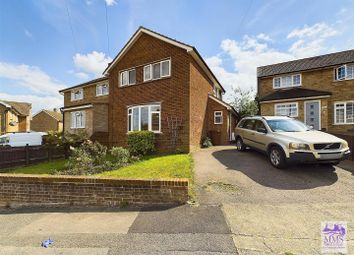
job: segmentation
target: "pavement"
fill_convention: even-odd
[[[348,221],[348,254],[354,254],[353,241],[354,223],[354,163],[344,161],[339,167],[317,166],[294,166],[284,170],[275,169],[270,165],[265,156],[253,151],[237,152],[233,146],[218,146],[193,153],[195,164],[197,204],[166,208],[124,209],[83,208],[61,209],[0,209],[0,255],[6,254],[80,254],[97,255],[120,254],[176,254],[180,255],[197,254],[284,254],[288,252],[295,254],[320,254],[321,242],[320,227],[321,221]],[[50,237],[55,243],[47,249],[40,246],[41,242]]]

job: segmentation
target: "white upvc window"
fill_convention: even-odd
[[[354,101],[350,101],[352,102],[338,102],[334,104],[334,123],[337,124],[354,124]]]
[[[96,96],[101,96],[108,95],[109,93],[109,85],[107,84],[100,84],[96,86]]]
[[[292,87],[301,86],[301,82],[302,82],[301,78],[301,74],[293,74],[295,75],[290,75],[274,77],[273,80],[273,89],[282,88]]]
[[[124,86],[133,85],[136,83],[136,70],[134,69],[130,69],[132,70],[128,70],[120,72],[120,86]]]
[[[153,105],[146,105],[136,106],[128,108],[128,132],[133,131],[137,131],[146,130],[158,133],[161,132],[161,107],[158,103]]]
[[[166,77],[170,77],[171,73],[171,60],[164,60],[159,62],[158,62],[144,66],[144,81],[154,80]]]
[[[214,124],[223,124],[223,112],[221,111],[214,111]]]
[[[80,89],[76,89],[71,91],[71,101],[75,101],[83,99],[83,90],[81,87]]]
[[[275,115],[278,116],[285,116],[294,117],[298,117],[298,104],[297,102],[293,102],[291,103],[287,103],[275,104]]]
[[[354,79],[354,65],[344,65],[335,69],[335,80],[349,80]]]
[[[76,129],[81,128],[85,128],[85,111],[74,111],[76,112],[71,112],[71,128]]]

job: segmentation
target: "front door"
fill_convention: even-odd
[[[306,125],[310,126],[314,129],[319,130],[321,129],[320,122],[320,101],[307,101],[309,102],[305,102],[305,121]]]

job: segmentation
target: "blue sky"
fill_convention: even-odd
[[[0,99],[6,99],[32,102],[34,113],[42,108],[50,108],[62,106],[62,98],[57,91],[62,88],[80,83],[99,76],[106,65],[117,53],[140,25],[195,46],[199,51],[228,91],[225,100],[229,98],[233,87],[239,86],[244,89],[256,88],[256,67],[268,64],[337,51],[354,48],[354,6],[351,0],[324,1],[278,0],[205,0],[201,1],[193,0],[36,0],[30,1],[2,0],[0,11]],[[108,16],[108,35],[107,37],[106,9]]]

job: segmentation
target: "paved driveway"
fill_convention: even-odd
[[[350,238],[348,244],[349,254],[354,254],[354,178],[353,173],[354,165],[346,162],[339,167],[304,165],[294,166],[284,170],[280,170],[271,166],[265,156],[255,151],[239,152],[232,146],[224,146],[202,150],[193,154],[195,161],[199,202],[203,205],[221,205],[232,232],[235,245],[240,254],[281,254],[285,252],[291,252],[297,254],[320,254],[321,242],[321,221],[348,221],[348,234]]]

